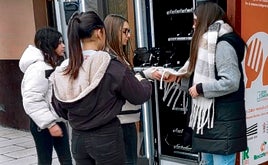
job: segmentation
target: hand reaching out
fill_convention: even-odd
[[[145,77],[151,79],[160,80],[161,78],[161,73],[159,72],[158,71],[156,67],[152,67],[148,68],[142,71],[144,73]]]
[[[175,82],[173,81],[179,82],[184,74],[186,74],[186,72],[185,70],[181,70],[177,71],[171,68],[157,67],[151,67],[142,71],[144,74],[146,78],[155,79],[155,80],[159,80],[167,82]]]
[[[158,70],[156,70],[152,72],[152,79],[159,80],[161,79],[162,75]]]
[[[179,77],[181,76],[172,75],[167,76],[164,80],[166,82],[176,82],[174,81],[179,82],[181,78]]]

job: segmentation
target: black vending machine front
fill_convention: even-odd
[[[195,0],[154,0],[150,1],[149,8],[151,15],[151,31],[153,31],[152,36],[152,45],[151,52],[156,59],[156,62],[151,65],[177,69],[184,65],[189,56],[190,43],[193,31],[192,27],[193,19],[193,11],[195,7]],[[175,100],[177,94],[174,87],[168,94],[165,88],[162,89],[163,83],[156,81],[154,83],[155,87],[154,94],[152,98],[152,110],[154,114],[154,135],[155,139],[154,144],[156,162],[161,165],[170,164],[198,164],[199,156],[198,154],[191,151],[191,130],[188,126],[187,118],[188,112],[184,105],[185,100],[182,96]]]

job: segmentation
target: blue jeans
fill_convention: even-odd
[[[45,129],[41,130],[31,119],[30,122],[30,130],[32,135],[35,142],[37,152],[38,160],[38,165],[50,165],[52,164],[52,160],[53,146],[57,154],[59,161],[61,165],[72,165],[72,159],[70,150],[69,139],[67,129],[65,123],[61,122],[57,123],[61,128],[63,133],[63,137],[52,137],[50,134],[48,129]]]
[[[202,153],[201,156],[201,160],[200,165],[235,165],[236,158],[236,154],[224,155],[211,154],[207,153]]]
[[[124,139],[125,144],[126,160],[124,164],[127,165],[136,165],[137,163],[137,133],[136,124],[134,123],[130,123],[126,124],[123,124],[121,125],[122,127]]]

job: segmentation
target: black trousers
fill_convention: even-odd
[[[127,165],[136,165],[137,163],[137,133],[136,124],[134,123],[130,123],[126,124],[121,124],[124,138],[125,148],[126,156],[126,160],[124,164]]]
[[[86,131],[80,131],[73,129],[72,132],[72,153],[77,165],[123,165],[125,160],[125,154],[123,138],[122,129],[119,120],[116,118],[111,122],[101,127],[94,129]]]
[[[63,132],[63,137],[52,137],[50,134],[48,129],[45,129],[41,130],[31,119],[30,122],[30,130],[35,142],[37,152],[38,160],[38,165],[50,165],[52,164],[52,160],[53,146],[57,154],[59,161],[61,165],[72,165],[72,159],[70,149],[68,133],[67,131],[66,124],[62,122],[57,123],[61,128]]]

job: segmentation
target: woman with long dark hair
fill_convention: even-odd
[[[66,125],[60,117],[56,114],[51,105],[52,85],[48,78],[50,74],[62,61],[64,57],[65,47],[61,33],[54,29],[49,27],[39,29],[36,33],[34,40],[35,46],[29,45],[23,53],[19,62],[19,66],[24,75],[21,85],[21,89],[23,101],[23,104],[25,111],[30,118],[30,130],[34,139],[36,147],[39,165],[50,165],[52,162],[52,153],[54,148],[57,154],[60,163],[66,165],[71,165],[72,161],[69,144],[69,140]]]
[[[152,88],[151,83],[139,75],[140,82],[128,67],[120,62],[115,56],[104,51],[106,47],[106,33],[103,22],[97,14],[92,11],[82,13],[75,13],[70,20],[68,28],[69,54],[69,59],[63,62],[61,66],[57,68],[51,77],[54,85],[54,90],[53,103],[54,107],[60,115],[68,119],[72,129],[72,153],[77,165],[122,165],[125,160],[125,154],[122,130],[120,122],[117,116],[121,111],[123,105],[127,100],[133,104],[141,104],[150,99]]]

